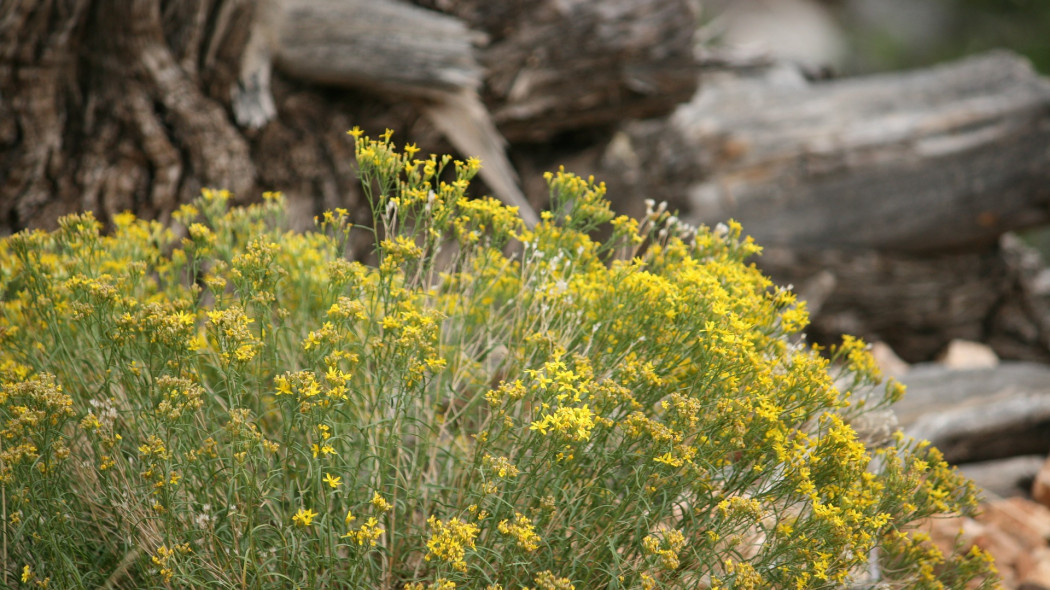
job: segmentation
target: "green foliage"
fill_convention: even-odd
[[[464,194],[480,163],[416,158],[414,145],[396,151],[388,135],[376,142],[355,131],[358,163],[376,221],[371,228],[351,228],[345,211],[326,212],[309,234],[284,230],[282,197],[270,193],[262,205],[227,210],[227,193],[212,190],[177,213],[171,228],[122,214],[108,236],[90,215],[66,217],[55,233],[25,232],[0,242],[0,452],[4,584],[64,588],[683,588],[829,588],[878,579],[898,588],[961,588],[994,583],[988,556],[977,550],[942,556],[911,526],[924,516],[973,511],[974,491],[932,449],[899,436],[878,451],[864,449],[849,421],[900,397],[900,385],[882,384],[862,342],[848,338],[829,360],[798,342],[806,309],[743,261],[760,250],[733,224],[713,230],[687,227],[659,206],[640,221],[612,216],[600,186],[562,171],[549,177],[555,210],[529,231],[510,207]],[[344,258],[350,231],[370,231],[376,238],[375,267]],[[608,223],[611,240],[598,244],[587,232]]]

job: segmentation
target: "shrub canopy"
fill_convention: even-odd
[[[829,588],[876,581],[909,588],[965,588],[970,580],[993,584],[988,556],[976,549],[943,555],[912,525],[925,516],[973,511],[975,492],[932,449],[897,435],[863,445],[852,425],[900,397],[901,386],[882,382],[862,342],[848,338],[826,358],[798,336],[807,319],[804,305],[744,261],[760,251],[735,223],[710,229],[689,227],[655,204],[641,221],[612,214],[601,186],[563,171],[548,175],[552,208],[533,229],[498,201],[465,197],[479,162],[415,157],[417,149],[354,132],[358,164],[374,213],[371,227],[352,227],[345,210],[327,211],[307,234],[285,231],[281,195],[268,194],[261,205],[228,209],[228,193],[210,190],[178,212],[171,227],[121,214],[106,235],[90,214],[66,217],[56,232],[23,232],[0,242],[0,480],[5,524],[4,581],[64,588],[508,588]],[[346,259],[350,231],[371,233],[376,244],[370,264]]]

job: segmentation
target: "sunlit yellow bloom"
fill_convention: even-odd
[[[378,492],[374,492],[371,502],[374,507],[381,512],[389,511],[392,507]]]
[[[504,519],[497,525],[497,529],[500,533],[513,536],[516,540],[518,546],[528,552],[532,552],[538,548],[538,544],[542,539],[535,531],[532,522],[525,515],[515,512],[515,519],[511,521]]]
[[[320,455],[323,456],[334,455],[338,454],[336,450],[330,445],[326,444],[319,445],[315,443],[311,445],[312,454],[315,459]]]
[[[457,518],[453,518],[447,521],[441,521],[432,516],[427,521],[431,531],[427,546],[428,552],[424,558],[429,562],[434,556],[451,564],[453,568],[459,571],[466,571],[466,564],[464,560],[467,549],[475,549],[475,539],[480,529],[474,523],[464,523]]]
[[[319,514],[315,511],[303,508],[300,508],[292,518],[293,522],[299,526],[303,527],[307,527],[311,525],[313,521]]]

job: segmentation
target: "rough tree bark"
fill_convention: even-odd
[[[502,3],[485,0],[426,0],[422,3],[445,8],[480,30],[488,32],[492,40],[480,54],[487,71],[486,102],[492,106],[494,117],[505,136],[512,142],[546,141],[566,130],[617,125],[626,120],[662,115],[689,99],[697,87],[698,63],[694,55],[695,9],[687,2],[632,0],[584,0],[558,1],[510,0]]]
[[[220,102],[203,89],[222,87],[232,73],[223,67],[243,43],[242,26],[251,16],[250,6],[243,3],[175,3],[71,0],[5,1],[0,34],[0,120],[4,121],[0,145],[3,161],[0,165],[0,216],[9,230],[32,225],[51,225],[60,214],[89,209],[107,213],[130,209],[147,216],[163,217],[205,185],[222,186],[240,192],[250,189],[256,175],[249,144],[229,120]]]
[[[451,151],[447,141],[463,127],[449,123],[439,108],[435,115],[445,127],[423,116],[435,103],[405,87],[404,74],[421,70],[397,55],[384,56],[388,65],[348,80],[326,79],[311,67],[336,61],[308,49],[311,39],[300,39],[299,53],[285,52],[271,83],[276,116],[260,127],[234,115],[233,98],[244,90],[245,49],[264,11],[252,0],[2,0],[0,7],[0,235],[26,227],[52,227],[61,214],[92,209],[103,221],[123,209],[162,219],[205,186],[226,187],[246,201],[264,190],[282,190],[288,195],[298,225],[305,226],[316,212],[339,205],[364,214],[352,169],[352,145],[342,132],[357,123],[373,134],[391,127],[403,141],[416,141],[425,151]],[[503,18],[544,17],[529,25],[493,17],[498,11],[478,4],[488,20],[473,23],[496,42],[477,48],[480,63],[500,63],[499,76],[542,78],[548,82],[513,96],[524,99],[555,91],[554,105],[509,117],[522,128],[551,128],[548,134],[601,121],[610,125],[618,113],[661,114],[695,90],[697,78],[695,66],[669,77],[667,56],[688,62],[692,45],[691,11],[687,0],[627,0],[569,3],[552,1],[508,3]],[[352,27],[365,10],[374,15],[406,6],[397,0],[341,4],[340,19],[327,27],[376,35],[357,47],[390,46],[389,29]],[[615,71],[611,76],[591,69],[593,81],[584,83],[572,58]],[[420,37],[427,37],[429,26],[449,28],[450,17],[427,19],[422,17]],[[528,43],[536,39],[558,39],[558,48],[541,55]],[[318,3],[266,0],[267,4],[292,4],[296,10],[317,10]],[[553,113],[583,108],[598,113],[575,119]],[[532,35],[524,40],[500,33],[516,26]],[[488,92],[488,109],[500,112],[500,93]],[[651,78],[661,82],[642,89],[638,81]]]

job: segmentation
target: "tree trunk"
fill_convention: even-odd
[[[4,127],[0,214],[10,228],[53,224],[57,215],[91,209],[105,217],[128,208],[148,217],[164,217],[206,185],[222,186],[241,193],[252,186],[256,175],[248,143],[231,124],[221,103],[203,89],[222,87],[223,68],[215,66],[244,43],[239,29],[251,16],[250,6],[243,3],[176,2],[162,10],[161,3],[140,1],[28,0],[6,3],[0,71]]]
[[[1,0],[0,27],[0,235],[28,227],[52,227],[62,214],[92,209],[103,222],[124,209],[162,220],[206,186],[229,188],[240,201],[252,200],[264,190],[281,190],[289,197],[295,226],[307,228],[313,216],[326,208],[346,207],[367,218],[353,171],[352,143],[343,133],[356,123],[373,135],[391,127],[403,141],[416,141],[425,153],[453,151],[449,143],[488,162],[486,180],[501,197],[518,190],[511,166],[502,162],[502,141],[484,104],[462,92],[487,83],[487,107],[508,130],[526,129],[533,138],[593,125],[610,125],[623,116],[662,114],[694,90],[698,72],[691,61],[692,27],[681,27],[682,18],[692,18],[687,0],[618,0],[614,2],[513,2],[500,7],[475,4],[485,17],[474,22],[495,41],[469,55],[471,42],[479,37],[455,19],[392,0],[364,2],[305,2],[296,0],[97,0]],[[279,27],[253,39],[270,9],[281,15]],[[533,79],[529,92],[507,88],[504,79]],[[411,16],[419,33],[411,38],[394,35]],[[540,55],[530,42],[557,39],[557,45]],[[334,40],[308,36],[319,29],[340,32]],[[553,104],[534,109],[539,96],[551,93]],[[245,68],[260,76],[244,80]],[[270,59],[278,68],[270,81]],[[268,85],[265,95],[252,85]],[[288,30],[305,32],[289,39]]]

